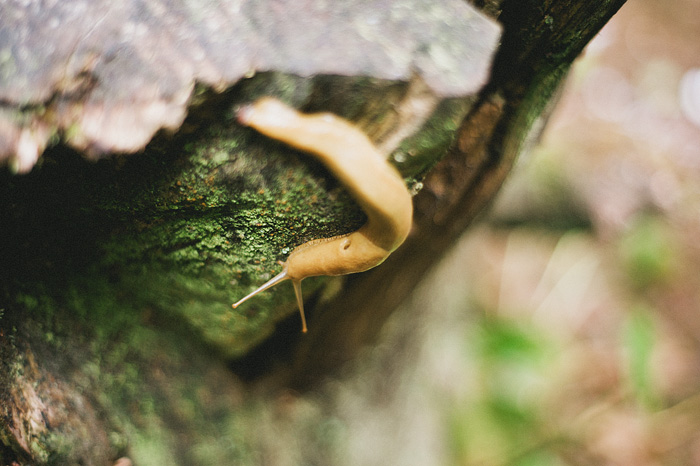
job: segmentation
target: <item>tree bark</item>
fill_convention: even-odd
[[[0,464],[109,464],[126,455],[136,464],[261,464],[254,436],[262,406],[283,387],[310,388],[373,341],[385,320],[496,193],[516,157],[535,138],[575,57],[625,0],[503,1],[482,6],[502,24],[504,33],[488,80],[457,96],[435,84],[448,70],[404,78],[339,76],[313,68],[311,78],[273,71],[242,79],[247,63],[204,80],[201,75],[175,78],[168,94],[187,117],[177,133],[151,135],[158,128],[179,126],[165,118],[120,147],[133,124],[89,134],[87,121],[73,116],[97,103],[105,119],[118,123],[125,107],[112,96],[98,100],[108,69],[97,66],[52,95],[43,91],[41,104],[18,103],[1,109],[0,131],[11,150],[18,150],[28,136],[37,151],[57,137],[63,141],[43,153],[39,168],[21,177],[5,170],[0,179]],[[249,306],[233,312],[229,304],[278,270],[276,263],[300,242],[350,231],[363,223],[362,213],[319,164],[232,123],[235,107],[263,95],[275,95],[309,111],[329,110],[354,121],[387,151],[415,191],[415,224],[409,240],[381,266],[370,272],[338,280],[304,281],[311,311],[309,335],[301,336],[291,289],[272,289]],[[489,63],[491,51],[478,48],[488,26],[467,38],[480,53],[477,64]],[[105,158],[109,153],[137,148],[150,138],[150,143],[139,155]],[[202,80],[186,103],[179,100],[190,79]],[[137,115],[147,115],[154,103],[136,99]],[[264,58],[272,71],[285,67],[272,52]],[[264,390],[248,382],[252,376],[265,376]],[[304,28],[285,28],[292,36],[303,36]],[[418,20],[415,34],[430,29]],[[266,30],[279,35],[273,20]],[[293,313],[291,324],[276,324]],[[319,63],[329,55],[319,48]],[[101,161],[85,162],[84,153]]]
[[[340,367],[353,356],[362,345],[376,337],[382,323],[399,303],[407,297],[426,273],[444,254],[474,219],[494,197],[519,154],[535,143],[557,99],[558,93],[573,62],[590,40],[623,4],[624,0],[602,0],[593,2],[533,1],[524,2],[506,1],[497,8],[491,1],[485,11],[495,11],[504,27],[504,33],[489,83],[456,132],[456,139],[448,154],[426,177],[422,191],[414,198],[414,230],[405,244],[382,267],[349,279],[343,293],[330,303],[323,306],[322,322],[315,325],[308,338],[299,344],[295,354],[292,383],[307,387],[314,378]]]

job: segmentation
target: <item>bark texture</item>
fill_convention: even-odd
[[[534,1],[503,1],[495,13],[505,29],[489,82],[457,131],[456,138],[447,155],[425,178],[423,189],[414,199],[414,230],[404,246],[389,258],[382,267],[361,275],[350,277],[342,295],[330,304],[324,306],[323,324],[317,325],[297,349],[292,381],[303,386],[315,379],[311,374],[325,374],[349,360],[364,343],[372,340],[396,304],[407,297],[429,268],[437,262],[474,219],[492,200],[519,154],[535,143],[554,105],[560,88],[573,62],[590,40],[623,4],[625,0],[602,0],[593,2]],[[486,10],[493,12],[495,5],[487,2]]]
[[[417,75],[440,97],[466,96],[477,91],[485,81],[498,30],[460,0],[451,0],[437,4],[421,0],[364,0],[343,4],[321,0],[308,2],[233,0],[209,2],[162,0],[132,0],[121,2],[74,0],[44,5],[5,1],[0,7],[0,160],[9,160],[15,171],[28,172],[47,145],[58,135],[66,143],[97,158],[115,151],[132,152],[143,148],[159,128],[177,129],[185,118],[195,82],[221,90],[256,72],[273,71],[301,76],[326,75],[364,76],[404,82]]]

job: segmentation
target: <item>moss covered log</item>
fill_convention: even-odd
[[[86,423],[102,433],[117,425],[146,438],[126,442],[118,429],[103,437],[105,451],[118,451],[121,445],[157,445],[170,454],[177,449],[168,433],[150,425],[149,415],[161,420],[169,406],[192,405],[189,422],[206,422],[210,408],[195,397],[211,390],[209,376],[221,377],[224,360],[240,357],[271,334],[280,320],[297,312],[291,287],[281,287],[234,311],[230,304],[280,270],[279,264],[295,246],[311,239],[332,236],[357,229],[364,221],[362,211],[318,162],[235,123],[236,108],[262,95],[275,95],[301,107],[335,112],[375,128],[396,126],[395,109],[411,85],[363,78],[320,77],[311,81],[269,72],[246,80],[221,95],[202,88],[180,133],[159,135],[139,154],[91,162],[63,144],[49,149],[33,172],[24,176],[2,173],[0,204],[2,235],[0,245],[3,343],[10,405],[21,409],[27,396],[17,378],[41,381],[48,376],[42,363],[35,374],[25,374],[29,355],[37,351],[65,370],[62,391],[73,392],[88,406],[86,419],[69,419],[75,402],[49,410],[58,417],[28,427],[10,443],[25,439],[25,445],[14,445],[13,449],[36,449],[31,456],[49,461],[53,455],[78,461],[84,453],[73,446],[64,452],[60,444],[72,436],[74,421],[83,430]],[[394,151],[394,161],[412,185],[445,152],[472,99],[452,99],[441,102],[421,130]],[[335,108],[326,108],[312,97],[331,80],[347,91],[344,99],[335,96]],[[102,417],[101,413],[140,413],[147,426],[123,426],[123,420]],[[325,283],[321,278],[304,282],[308,296]],[[163,386],[174,377],[182,381],[166,389],[174,399],[162,399]],[[81,399],[83,391],[100,396],[100,400]],[[165,371],[160,382],[150,376]]]
[[[502,18],[505,34],[491,79],[477,96],[433,100],[425,119],[399,143],[394,137],[406,124],[404,103],[421,93],[421,80],[405,81],[323,75],[305,78],[276,72],[259,73],[224,89],[199,86],[188,105],[188,117],[176,133],[159,132],[139,154],[88,161],[69,144],[72,128],[64,128],[64,142],[52,140],[34,171],[20,177],[5,169],[0,176],[0,462],[23,464],[111,464],[126,455],[137,464],[264,464],[256,433],[262,423],[275,424],[266,406],[284,389],[310,385],[350,358],[377,333],[386,318],[496,192],[526,140],[533,132],[577,53],[623,2],[601,0],[594,2],[528,2],[488,2],[487,10]],[[404,247],[376,271],[347,279],[313,279],[303,283],[312,312],[310,335],[301,342],[292,288],[282,286],[233,311],[230,304],[279,270],[278,262],[297,245],[314,238],[347,232],[362,224],[362,213],[319,163],[234,123],[235,108],[262,95],[274,95],[306,111],[332,111],[354,122],[387,151],[416,195],[416,230]],[[307,457],[322,465],[343,448],[342,436],[319,430],[327,419],[309,415],[305,424],[285,427],[317,448]],[[289,359],[270,362],[277,353],[259,345],[277,328]],[[266,383],[252,384],[244,381],[251,372],[267,377]],[[289,329],[279,323],[293,314]]]

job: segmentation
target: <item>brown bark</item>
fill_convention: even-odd
[[[429,269],[439,260],[473,220],[493,198],[520,152],[535,141],[556,99],[557,92],[574,60],[588,42],[623,4],[624,0],[601,0],[592,2],[547,1],[505,2],[498,16],[504,27],[504,35],[488,86],[462,123],[448,156],[437,165],[425,179],[423,190],[415,197],[414,230],[405,244],[381,267],[357,277],[351,277],[343,291],[335,300],[323,306],[320,321],[315,323],[309,337],[302,342],[297,350],[292,378],[296,384],[307,386],[316,374],[325,374],[342,366],[366,343],[373,339],[392,310],[409,295]]]

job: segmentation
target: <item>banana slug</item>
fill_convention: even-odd
[[[307,332],[302,295],[301,282],[304,278],[322,275],[341,275],[365,271],[382,263],[406,238],[411,227],[413,210],[411,196],[398,172],[386,160],[364,133],[341,118],[329,113],[303,114],[275,99],[266,97],[240,109],[236,116],[240,124],[250,127],[267,136],[314,155],[342,182],[367,215],[367,222],[357,231],[335,237],[313,240],[296,247],[282,265],[282,272],[231,306],[235,308],[253,296],[285,280],[291,280],[302,319],[302,331]]]

